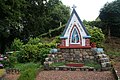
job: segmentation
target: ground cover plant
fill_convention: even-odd
[[[65,62],[58,62],[50,64],[50,67],[57,67],[65,65]]]
[[[20,70],[20,76],[18,80],[35,80],[36,75],[39,70],[39,69],[43,68],[41,67],[44,61],[44,60],[47,56],[47,53],[48,55],[51,48],[55,48],[56,46],[56,42],[58,42],[58,38],[54,39],[52,42],[46,43],[42,43],[45,41],[41,41],[45,39],[40,40],[42,39],[40,38],[30,38],[28,42],[27,43],[23,43],[20,39],[15,39],[13,43],[12,44],[10,49],[12,50],[16,50],[12,52],[14,53],[9,54],[5,55],[7,56],[7,59],[3,60],[2,64],[3,63],[6,69],[7,68],[15,68]]]
[[[40,68],[41,70],[42,65],[39,64],[41,63],[37,63],[29,62],[31,63],[22,64],[24,63],[20,64],[20,63],[15,65],[14,69],[15,68],[16,68],[20,69],[21,73],[20,78],[19,76],[18,80],[35,80],[35,78],[37,74],[37,73],[39,70]]]
[[[90,67],[94,67],[96,69],[100,69],[101,67],[101,66],[98,62],[91,60],[90,61],[86,61],[85,60],[84,65]]]

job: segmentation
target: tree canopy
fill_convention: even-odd
[[[108,36],[112,36],[110,35],[115,36],[120,36],[119,31],[120,33],[120,0],[116,0],[110,3],[106,3],[103,8],[101,8],[99,17],[103,23],[104,24],[104,28],[105,26],[108,32]]]
[[[43,33],[45,33],[52,29],[59,27],[60,23],[65,24],[70,15],[70,8],[66,6],[59,0],[0,0],[0,16],[1,14],[0,21],[0,52],[4,53],[6,46],[10,46],[11,42],[17,37],[25,41],[31,36],[35,37]]]

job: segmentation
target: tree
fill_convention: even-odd
[[[108,37],[112,36],[110,35],[116,36],[120,36],[119,31],[120,33],[120,0],[115,0],[117,1],[114,1],[110,3],[106,3],[102,9],[101,8],[99,17],[103,23],[105,28],[107,29]]]
[[[1,14],[0,21],[0,53],[4,53],[6,46],[7,45],[13,40],[14,40],[14,37],[16,37],[20,34],[19,33],[23,28],[23,26],[21,22],[22,18],[24,14],[22,13],[22,9],[25,5],[25,1],[23,0],[0,0],[0,16]]]
[[[66,23],[68,18],[69,18],[70,12],[70,11],[69,7],[67,7],[59,0],[26,0],[0,0],[0,15],[1,13],[0,22],[0,52],[4,53],[5,51],[6,46],[10,46],[11,42],[17,37],[23,40],[23,41],[27,41],[27,39],[31,36],[35,37],[43,33],[45,33],[49,31],[51,29],[55,29],[53,28],[59,27],[60,22],[62,22],[64,24]]]
[[[28,37],[31,35],[33,35],[35,37],[43,33],[49,32],[50,29],[53,29],[59,27],[61,21],[63,25],[64,24],[67,23],[67,19],[68,19],[70,14],[70,10],[68,6],[67,8],[60,0],[51,0],[47,1],[41,0],[42,1],[38,0],[34,1],[35,0],[28,0],[27,3],[28,1],[27,5],[28,4],[27,8],[24,9],[25,16],[24,19],[24,23],[23,23],[25,27],[23,32],[22,34]]]

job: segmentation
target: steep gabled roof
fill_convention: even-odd
[[[72,13],[70,17],[64,30],[62,34],[62,36],[64,36],[67,29],[73,16],[75,14],[77,18],[85,32],[86,32],[87,36],[89,36],[89,34],[82,22],[75,9],[73,7],[73,9]]]

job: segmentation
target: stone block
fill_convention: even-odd
[[[93,58],[94,60],[94,56],[90,56],[91,61]]]
[[[88,54],[84,51],[83,54],[84,56]]]
[[[65,49],[65,52],[68,53],[70,52],[69,49]]]
[[[80,54],[78,55],[81,57],[84,55]]]
[[[80,58],[80,61],[83,61],[83,58]]]
[[[87,55],[86,58],[89,59],[91,57]]]
[[[77,49],[72,49],[75,51],[77,51]]]
[[[92,55],[92,52],[88,52],[88,55]]]
[[[73,53],[80,54],[80,51],[73,51],[75,52]]]

